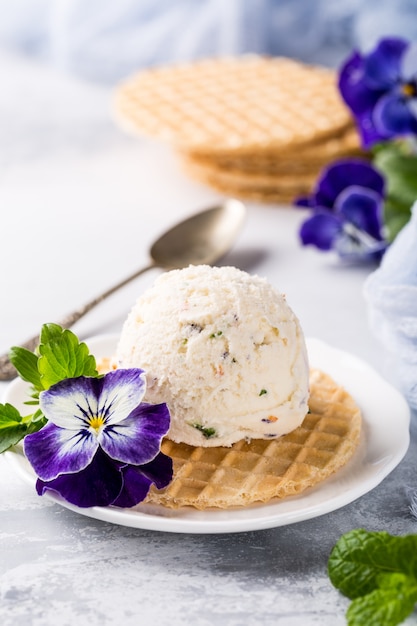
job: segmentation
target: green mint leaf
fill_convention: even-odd
[[[349,532],[342,536],[333,548],[328,563],[328,572],[332,584],[348,597],[352,599],[365,595],[380,587],[378,581],[381,574],[397,572],[413,578],[417,581],[417,535],[406,535],[402,537],[396,537],[384,532],[369,532],[363,529],[358,529]]]
[[[412,153],[406,142],[390,142],[380,145],[376,148],[373,161],[374,166],[382,173],[386,181],[386,189],[387,195],[384,207],[384,223],[386,227],[388,240],[392,242],[397,234],[410,218],[412,205],[417,198],[417,154]]]
[[[2,453],[18,443],[28,434],[38,431],[45,425],[47,420],[39,409],[32,415],[22,417],[17,409],[9,403],[5,404],[0,404],[0,453]]]
[[[385,532],[369,532],[363,529],[358,529],[347,533],[341,537],[332,550],[328,564],[328,571],[331,582],[345,595],[353,600],[347,612],[348,626],[367,626],[371,624],[386,626],[397,626],[412,612],[417,601],[417,535],[413,534],[397,537]]]
[[[47,420],[40,409],[38,409],[35,413],[30,416],[30,423],[27,427],[32,427],[33,424],[36,424],[35,430],[39,430],[42,425],[46,424]],[[41,426],[38,424],[41,423]]]
[[[45,324],[42,328],[40,339],[39,352],[40,356],[37,364],[43,389],[47,389],[52,385],[64,379],[81,376],[97,376],[96,363],[94,356],[89,353],[89,349],[85,343],[80,342],[74,333],[67,329],[65,330],[55,324]]]
[[[379,624],[385,626],[395,626],[401,623],[413,612],[417,599],[417,581],[411,577],[396,573],[386,574],[380,579],[380,588],[373,591],[369,594],[355,599],[349,607],[346,614],[348,626],[368,626],[371,624]]]
[[[39,431],[45,424],[46,426],[47,421],[46,417],[39,411],[34,416],[30,416],[31,418],[29,422],[28,420],[26,434],[30,434]]]
[[[38,356],[34,353],[22,347],[12,347],[9,356],[10,360],[16,369],[19,375],[24,381],[32,384],[35,389],[39,391],[43,389],[40,379],[40,377],[37,365],[38,360]]]
[[[12,446],[17,444],[27,433],[27,427],[17,409],[10,404],[6,403],[7,404],[0,404],[0,453],[4,452]]]

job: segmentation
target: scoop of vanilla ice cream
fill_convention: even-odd
[[[145,400],[151,403],[167,402],[171,415],[171,426],[168,435],[172,440],[196,446],[228,446],[241,439],[272,439],[291,431],[300,425],[308,410],[309,370],[304,337],[298,320],[285,300],[266,280],[231,267],[213,267],[200,265],[161,274],[153,286],[136,301],[123,327],[116,354],[117,367],[141,367],[147,372],[147,389]]]

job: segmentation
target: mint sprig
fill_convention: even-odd
[[[393,536],[386,532],[371,532],[360,528],[347,533],[341,537],[332,550],[328,564],[328,573],[332,584],[352,601],[346,614],[348,626],[368,626],[372,624],[380,626],[395,626],[403,622],[414,609],[417,599],[417,535]]]
[[[17,409],[9,404],[8,403],[0,405],[0,453],[3,452],[20,441],[28,432],[28,421],[30,421],[30,417],[26,418],[22,417]]]
[[[21,347],[12,347],[10,353],[10,359],[21,379],[30,384],[29,400],[24,404],[36,407],[34,411],[23,417],[16,408],[9,404],[0,404],[0,453],[19,443],[26,435],[39,430],[46,424],[46,419],[39,407],[39,394],[61,380],[83,376],[98,376],[95,358],[89,352],[87,345],[79,341],[76,335],[69,330],[52,323],[43,325],[40,336],[40,342],[38,348],[33,352]]]
[[[86,344],[79,341],[76,335],[67,329],[65,330],[55,324],[45,324],[42,328],[39,347],[39,356],[37,365],[40,376],[40,381],[43,389],[47,389],[52,385],[64,379],[69,378],[83,376],[97,376],[96,363],[94,356],[89,354],[89,350]],[[12,361],[16,368],[16,364]]]

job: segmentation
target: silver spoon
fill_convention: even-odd
[[[221,204],[207,209],[186,219],[170,229],[154,242],[150,249],[150,263],[132,274],[71,313],[58,323],[62,328],[69,328],[89,311],[118,290],[150,269],[158,267],[167,270],[183,268],[191,264],[211,264],[223,256],[232,246],[241,227],[246,213],[245,205],[234,199],[228,199]],[[0,380],[10,380],[18,374],[9,359],[8,354],[4,354],[0,359]],[[39,334],[19,345],[33,351],[39,343]]]

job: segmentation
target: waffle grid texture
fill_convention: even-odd
[[[174,480],[163,490],[152,489],[146,501],[172,508],[187,506],[203,509],[212,507],[223,508],[248,505],[257,502],[267,502],[274,498],[280,498],[298,494],[324,480],[348,462],[353,455],[359,443],[361,430],[361,413],[351,396],[327,375],[317,370],[311,370],[311,387],[310,410],[301,426],[279,439],[265,440],[240,441],[229,448],[221,447],[194,447],[166,440],[162,444],[162,451],[172,457],[174,462]]]
[[[164,66],[143,70],[120,84],[115,93],[115,114],[119,124],[127,130],[153,137],[171,144],[176,151],[186,174],[226,195],[268,203],[293,203],[295,197],[310,193],[321,170],[332,159],[362,155],[359,137],[349,112],[342,100],[336,84],[336,74],[333,70],[304,64],[288,58],[245,55],[237,57],[208,59],[176,65]]]
[[[138,131],[167,141],[184,148],[210,154],[230,153],[234,154],[251,153],[260,149],[276,149],[291,146],[304,146],[346,129],[350,123],[350,116],[342,102],[335,83],[335,72],[323,68],[311,67],[289,59],[248,56],[235,58],[211,59],[182,65],[161,67],[142,71],[120,85],[116,92],[116,113],[119,119]]]

